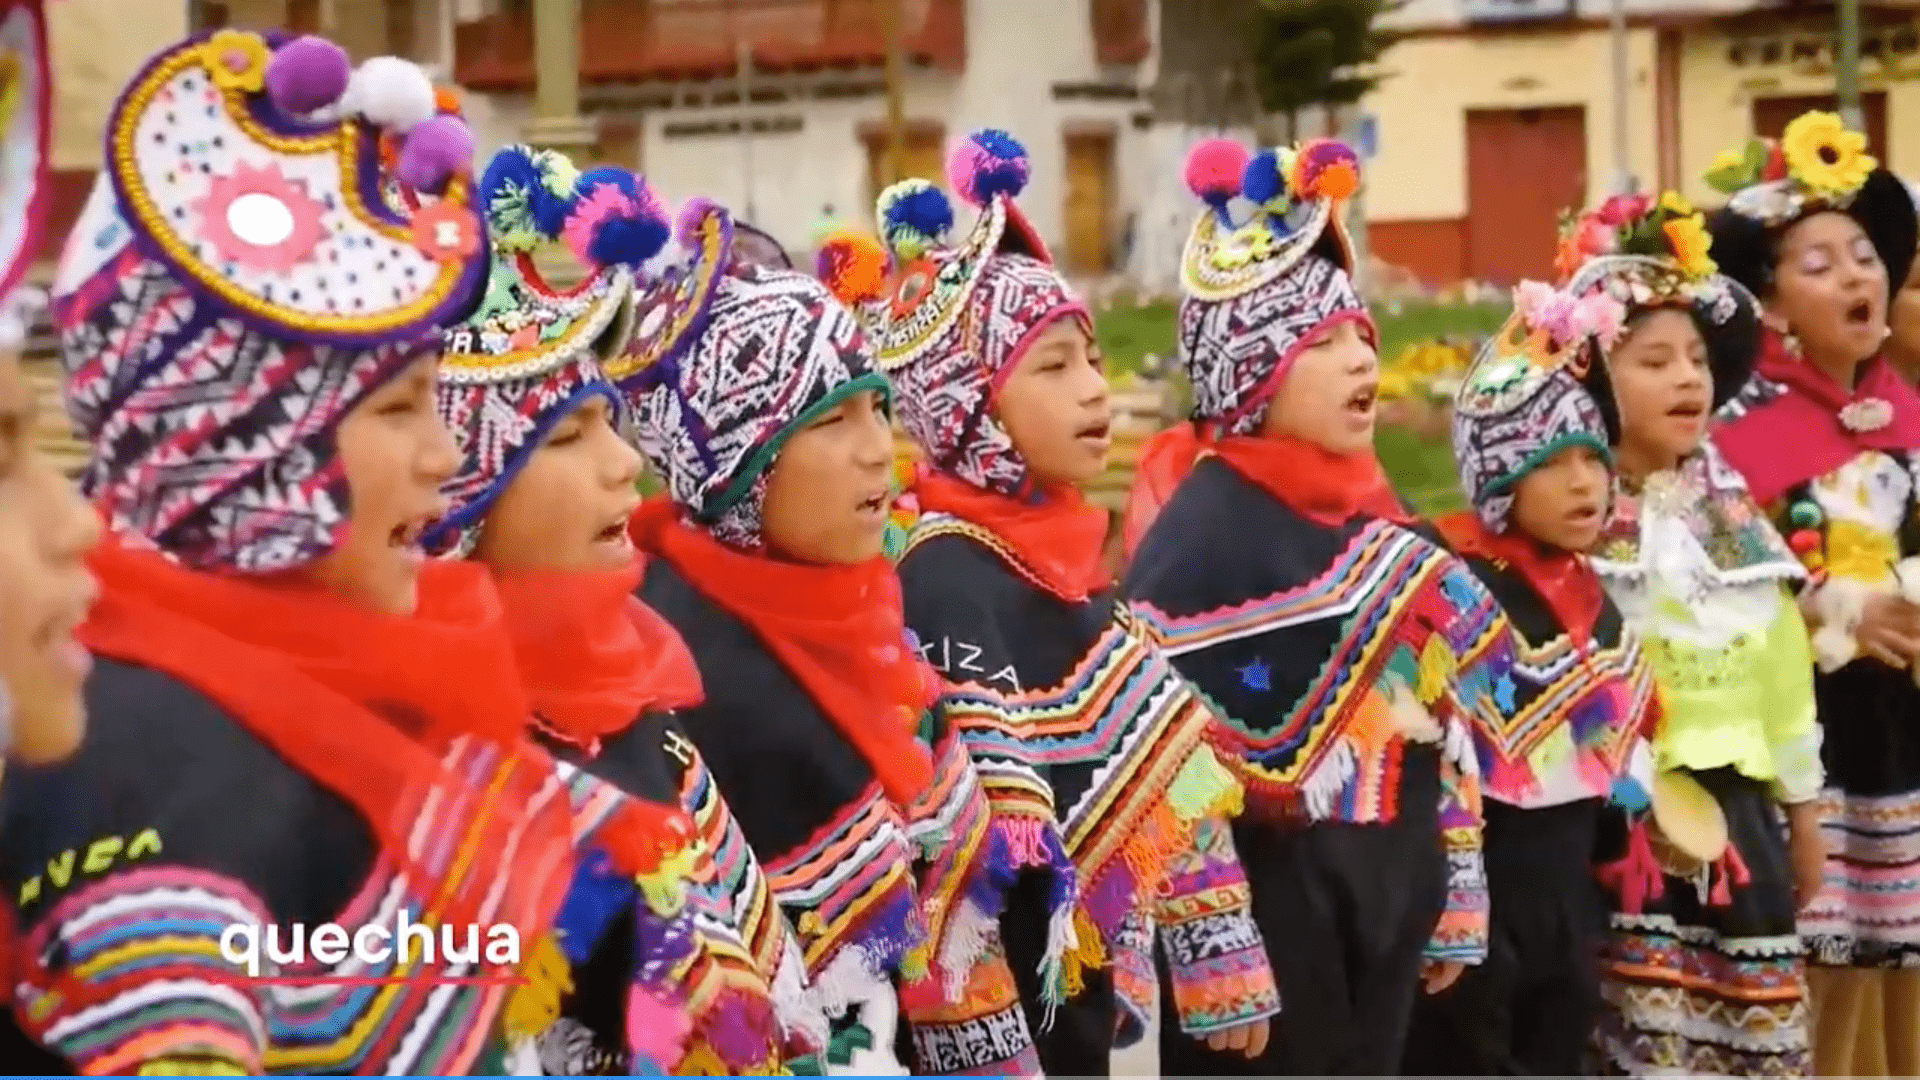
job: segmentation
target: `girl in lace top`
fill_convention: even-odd
[[[1744,383],[1758,328],[1753,298],[1715,270],[1701,216],[1672,194],[1617,197],[1572,224],[1559,259],[1569,295],[1612,297],[1623,324],[1594,337],[1586,377],[1605,418],[1618,467],[1614,506],[1592,560],[1614,602],[1642,637],[1663,694],[1664,718],[1655,739],[1656,789],[1704,788],[1726,823],[1727,846],[1717,859],[1687,864],[1661,844],[1677,824],[1657,810],[1621,838],[1603,836],[1604,877],[1621,893],[1609,945],[1601,1042],[1604,1069],[1637,1075],[1661,1071],[1730,1075],[1798,1075],[1808,1068],[1806,1013],[1794,911],[1818,887],[1822,854],[1813,801],[1821,782],[1806,629],[1785,585],[1801,577],[1801,567],[1705,434],[1710,410]],[[1776,805],[1785,805],[1792,824],[1790,843],[1777,830]]]

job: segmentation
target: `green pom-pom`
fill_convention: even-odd
[[[1816,529],[1824,522],[1824,515],[1818,504],[1808,501],[1797,502],[1791,509],[1789,516],[1793,525],[1800,529]]]

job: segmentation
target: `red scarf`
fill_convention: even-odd
[[[518,572],[495,575],[518,667],[538,717],[557,736],[592,753],[598,740],[627,728],[645,711],[689,707],[703,699],[700,675],[690,652],[670,625],[632,595],[643,573],[638,560],[625,569],[603,572]]]
[[[1004,541],[1022,564],[1045,589],[1069,603],[1081,603],[1111,583],[1111,576],[1100,561],[1108,527],[1106,512],[1087,503],[1077,488],[1070,485],[1048,485],[1035,503],[992,492],[943,473],[923,472],[917,476],[913,489],[922,510],[946,513],[985,529]]]
[[[908,645],[901,592],[891,564],[883,556],[857,565],[811,565],[788,562],[728,547],[701,530],[683,524],[672,501],[656,496],[635,515],[631,531],[640,549],[661,555],[699,591],[748,626],[873,770],[891,801],[904,809],[925,791],[933,779],[930,752],[916,737],[921,714],[937,698],[938,680]]]
[[[1358,514],[1367,514],[1405,525],[1413,520],[1394,492],[1372,449],[1341,455],[1316,444],[1290,436],[1265,437],[1228,435],[1203,437],[1197,425],[1189,421],[1170,427],[1150,439],[1137,458],[1134,483],[1130,492],[1124,522],[1124,549],[1129,560],[1159,511],[1201,456],[1214,453],[1241,475],[1299,513],[1324,526],[1336,528]]]
[[[402,618],[355,605],[327,591],[283,577],[260,579],[189,571],[152,552],[128,550],[109,540],[90,559],[103,593],[79,635],[90,650],[171,675],[207,696],[300,772],[355,806],[380,843],[446,922],[472,921],[502,874],[497,858],[522,825],[528,830],[517,849],[499,916],[529,940],[549,925],[571,874],[570,820],[565,803],[549,803],[537,819],[527,822],[526,802],[551,779],[552,761],[523,738],[527,709],[496,595],[483,566],[435,561],[422,568],[417,614]],[[415,814],[428,787],[470,798],[476,812],[454,823],[458,848],[492,857],[469,860],[459,879],[426,873],[406,854]],[[471,779],[446,768],[441,758],[451,740],[466,734],[506,748],[507,764],[493,775]]]
[[[1849,392],[1812,364],[1786,350],[1780,337],[1769,329],[1763,336],[1757,374],[1787,387],[1787,393],[1716,428],[1713,440],[1729,464],[1745,477],[1755,500],[1763,506],[1799,484],[1831,472],[1866,450],[1893,451],[1920,448],[1920,397],[1880,356],[1869,360],[1861,369],[1854,389]],[[1840,420],[1840,412],[1849,405],[1871,399],[1883,401],[1893,410],[1889,423],[1875,431],[1850,431]]]
[[[1435,520],[1436,525],[1458,556],[1480,558],[1504,564],[1520,575],[1547,605],[1559,627],[1571,635],[1576,645],[1583,646],[1591,639],[1604,604],[1602,582],[1587,560],[1572,552],[1540,544],[1526,535],[1511,531],[1499,534],[1489,531],[1476,513],[1460,512]]]

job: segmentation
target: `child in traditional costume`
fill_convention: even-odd
[[[1022,861],[1063,874],[1028,873],[1000,923],[1044,1068],[1053,1075],[1106,1075],[1118,1030],[1123,1044],[1140,1038],[1154,1005],[1148,928],[1156,923],[1169,960],[1178,1026],[1189,1035],[1259,1057],[1279,1003],[1223,812],[1239,808],[1241,788],[1206,742],[1212,714],[1114,598],[1112,572],[1101,563],[1109,515],[1085,502],[1074,485],[1100,473],[1112,419],[1089,313],[1059,274],[1014,200],[1029,171],[1024,149],[1006,133],[989,129],[960,140],[949,159],[948,183],[981,211],[971,233],[955,245],[945,241],[954,216],[946,196],[924,180],[907,180],[881,193],[877,215],[899,270],[885,282],[886,251],[843,233],[825,243],[820,268],[838,293],[872,316],[876,356],[895,386],[899,414],[929,463],[912,488],[921,516],[910,527],[899,564],[908,622],[925,656],[948,682],[945,713],[968,744],[997,819],[1023,829]],[[1078,924],[1063,967],[1057,951],[1066,917]]]
[[[1123,590],[1181,672],[1209,697],[1223,718],[1219,739],[1247,774],[1248,814],[1233,829],[1252,887],[1253,910],[1285,1003],[1275,1048],[1252,1063],[1162,1032],[1161,1067],[1166,1074],[1395,1073],[1424,967],[1436,990],[1486,954],[1487,916],[1471,711],[1490,707],[1509,628],[1497,605],[1462,563],[1413,531],[1371,448],[1377,372],[1371,321],[1352,285],[1339,205],[1358,183],[1357,158],[1330,140],[1256,155],[1217,139],[1197,146],[1186,167],[1189,184],[1210,206],[1192,231],[1183,259],[1178,352],[1194,391],[1193,421],[1160,434],[1145,452],[1136,497],[1173,491],[1133,553]],[[1244,224],[1228,216],[1235,195],[1259,207]]]
[[[1605,1008],[1596,1041],[1602,1071],[1623,1074],[1798,1075],[1808,1063],[1795,895],[1818,887],[1820,840],[1810,812],[1821,781],[1806,631],[1786,586],[1801,577],[1800,567],[1706,434],[1710,410],[1736,393],[1751,368],[1757,330],[1754,300],[1740,285],[1717,273],[1702,217],[1675,194],[1619,196],[1569,224],[1556,261],[1564,282],[1550,303],[1587,316],[1567,322],[1588,386],[1600,408],[1616,464],[1612,511],[1590,561],[1652,662],[1663,701],[1649,811],[1602,822],[1602,878],[1618,896],[1605,961]],[[1777,822],[1783,804],[1794,824],[1791,852]]]
[[[1920,384],[1920,259],[1916,259],[1903,282],[1894,294],[1889,313],[1890,334],[1883,351],[1885,359],[1909,385]],[[1911,199],[1920,206],[1920,185],[1909,179],[1905,183]]]
[[[1017,868],[1007,835],[990,828],[986,799],[961,743],[932,710],[938,683],[907,638],[897,578],[882,552],[892,459],[886,379],[876,370],[857,319],[815,279],[791,269],[779,247],[704,200],[682,209],[676,235],[688,258],[640,291],[634,341],[609,367],[633,411],[635,437],[669,492],[642,510],[633,527],[649,558],[639,596],[678,629],[699,666],[707,698],[681,716],[799,934],[810,983],[836,1023],[827,1064],[857,1072],[897,1068],[888,1056],[913,1057],[918,1071],[1011,1073],[1035,1070],[1035,1053],[995,924]],[[911,1038],[895,1043],[895,997]]]
[[[51,94],[43,9],[39,0],[15,0],[0,5],[0,146],[14,164],[0,173],[0,758],[13,755],[26,762],[46,762],[67,756],[78,745],[86,723],[81,688],[87,669],[86,653],[73,636],[91,602],[96,587],[82,560],[99,538],[99,519],[36,446],[38,396],[19,359],[29,326],[44,298],[19,283],[38,250],[47,188]]]
[[[1618,315],[1606,298],[1576,302],[1539,282],[1517,289],[1515,312],[1466,373],[1453,405],[1453,447],[1463,489],[1474,509],[1437,522],[1444,537],[1500,602],[1514,628],[1512,674],[1496,686],[1502,727],[1475,727],[1485,805],[1484,846],[1492,915],[1489,957],[1449,989],[1417,1003],[1406,1068],[1410,1075],[1575,1075],[1583,1073],[1600,1000],[1598,960],[1607,927],[1605,904],[1594,880],[1593,843],[1602,808],[1610,801],[1644,809],[1652,778],[1650,736],[1659,715],[1651,667],[1584,556],[1598,539],[1610,500],[1612,453],[1598,406],[1578,378],[1588,334]]]
[[[424,561],[417,537],[445,509],[438,490],[459,460],[433,405],[441,329],[471,311],[489,264],[482,224],[466,200],[472,136],[458,119],[435,116],[431,86],[416,66],[384,57],[352,71],[344,51],[324,40],[224,30],[166,48],[137,75],[108,117],[108,160],[58,268],[54,292],[69,409],[92,448],[84,479],[114,538],[92,557],[103,594],[80,637],[99,659],[86,686],[90,736],[69,762],[15,776],[6,791],[0,883],[16,906],[18,933],[9,986],[14,1022],[45,1054],[10,1052],[11,1064],[96,1073],[464,1073],[502,1046],[498,1022],[515,966],[551,932],[576,862],[640,873],[664,817],[546,756],[524,736],[527,706],[485,568]],[[375,143],[383,128],[405,133],[398,178],[426,202],[410,220],[384,201]],[[251,930],[253,962],[234,929]]]
[[[1829,786],[1822,812],[1831,853],[1826,888],[1798,920],[1815,968],[1809,972],[1818,1016],[1815,1049],[1821,1074],[1857,1072],[1849,1053],[1868,982],[1884,981],[1880,970],[1920,965],[1920,730],[1912,723],[1920,702],[1915,676],[1920,640],[1920,534],[1920,398],[1884,359],[1890,297],[1905,281],[1916,251],[1916,209],[1903,184],[1865,152],[1865,136],[1845,129],[1837,115],[1815,112],[1794,119],[1776,145],[1757,141],[1718,160],[1708,180],[1731,197],[1712,220],[1715,260],[1762,300],[1766,329],[1755,379],[1731,402],[1714,439],[1815,576],[1801,597],[1819,670],[1815,683]],[[1905,1070],[1920,1068],[1913,1023],[1903,1017]]]
[[[616,430],[622,403],[599,363],[624,345],[631,330],[631,272],[666,246],[671,225],[657,199],[638,176],[616,169],[576,170],[558,153],[509,145],[490,160],[477,191],[494,241],[489,287],[477,313],[447,333],[437,403],[460,443],[463,460],[446,489],[452,509],[423,539],[429,549],[474,558],[493,572],[538,732],[553,751],[641,799],[680,807],[699,825],[694,895],[687,897],[668,876],[584,875],[563,918],[561,970],[574,969],[566,1016],[542,1030],[537,1053],[546,1074],[627,1073],[634,1040],[654,1033],[634,1029],[623,979],[667,991],[693,1027],[693,1044],[676,1071],[740,1074],[778,1070],[789,1047],[774,1011],[800,1031],[825,1034],[816,1009],[810,1023],[798,948],[757,864],[671,710],[700,701],[699,672],[671,627],[631,596],[641,576],[625,527],[638,502],[639,457]],[[564,291],[548,284],[532,260],[536,246],[564,242],[589,275]],[[607,918],[634,919],[613,944],[590,954]]]

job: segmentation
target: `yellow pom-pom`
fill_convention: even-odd
[[[884,293],[890,256],[877,238],[850,231],[834,231],[823,240],[817,259],[817,276],[843,303],[854,304],[878,299]]]

